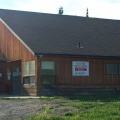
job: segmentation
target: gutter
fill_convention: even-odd
[[[90,55],[80,55],[66,54],[49,54],[39,53],[35,53],[35,56],[39,56],[41,59],[44,55],[44,57],[65,57],[69,58],[67,57],[72,58],[81,58],[94,59],[118,59],[116,60],[120,59],[120,56],[104,56]]]

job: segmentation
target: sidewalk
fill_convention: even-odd
[[[27,99],[27,98],[38,99],[40,97],[36,96],[25,96],[13,95],[0,95],[0,98],[10,98],[10,99],[14,98],[18,98]]]

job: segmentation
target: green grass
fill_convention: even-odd
[[[42,98],[42,99],[47,100],[52,100],[56,99],[63,100],[67,100],[67,102],[62,102],[56,105],[56,108],[52,109],[50,109],[50,106],[46,107],[43,113],[39,114],[35,116],[32,116],[28,119],[31,120],[120,120],[120,95],[109,95],[107,96],[55,96],[51,98],[50,97],[46,98],[48,97],[44,98],[46,99]],[[61,108],[64,107],[62,112],[64,113],[61,115],[56,115],[55,112],[58,108]],[[66,111],[69,106],[70,110],[72,108],[74,108],[74,111]],[[53,110],[52,111],[52,112],[49,111]]]
[[[39,98],[40,100],[44,100],[48,101],[56,98],[52,97],[40,96]]]
[[[120,99],[120,95],[102,95],[100,96],[55,96],[51,97],[41,96],[39,97],[40,101],[42,99],[43,100],[47,100],[47,101],[55,99],[71,100],[85,101],[88,102],[86,101],[90,102],[88,101],[94,102],[99,100],[100,101],[106,102],[110,102],[114,101],[112,102],[119,101]]]
[[[111,101],[115,102],[116,101],[120,101],[120,95],[104,95],[100,96],[55,96],[51,98],[54,99],[61,99],[72,100],[76,100],[80,101],[89,102],[89,101],[94,102],[100,100],[98,101],[109,102],[113,102]]]
[[[67,112],[63,114],[66,116],[74,116],[74,113],[70,112]]]

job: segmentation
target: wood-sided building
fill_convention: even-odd
[[[93,18],[76,16],[60,15],[40,13],[20,11],[0,9],[0,52],[4,57],[4,61],[0,61],[0,85],[5,85],[4,90],[12,94],[31,95],[37,96],[38,95],[84,95],[107,94],[111,93],[115,94],[120,92],[120,20],[113,20]]]

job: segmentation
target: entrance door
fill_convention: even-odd
[[[12,91],[13,95],[21,95],[21,67],[19,66],[13,66],[12,71]]]

